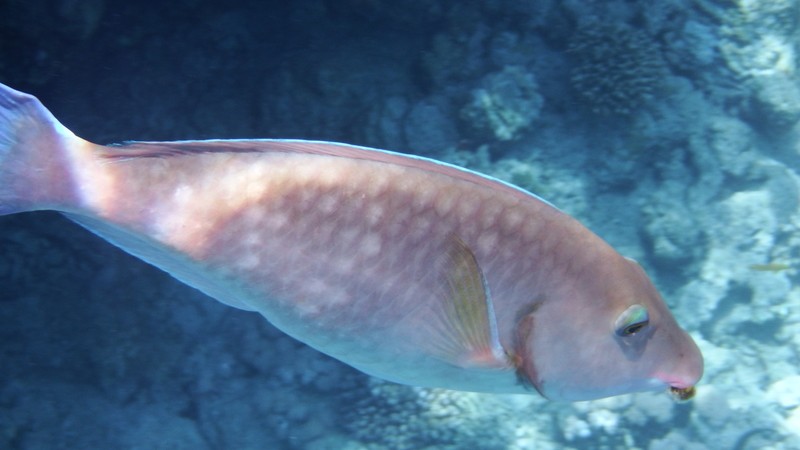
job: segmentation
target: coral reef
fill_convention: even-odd
[[[461,109],[461,117],[472,127],[480,132],[487,133],[495,139],[505,141],[517,138],[528,128],[538,116],[544,102],[538,91],[538,85],[533,74],[518,66],[506,66],[500,72],[487,75],[482,81],[481,87],[472,91],[469,103]]]
[[[492,414],[481,414],[481,395],[437,389],[412,388],[370,378],[367,387],[350,393],[345,397],[350,399],[342,416],[344,427],[368,449],[389,449],[406,450],[421,448],[465,449],[474,448],[476,442],[481,442],[481,448],[492,449],[506,449],[505,435],[500,416]]]
[[[514,183],[543,197],[590,226],[625,255],[636,258],[652,276],[678,320],[697,339],[706,359],[706,372],[694,400],[676,405],[662,392],[573,404],[556,404],[534,397],[497,396],[400,386],[367,377],[283,335],[256,315],[225,307],[108,246],[54,213],[0,217],[0,448],[252,448],[369,450],[388,448],[609,449],[800,448],[800,132],[799,1],[668,0],[663,2],[489,1],[481,4],[415,0],[402,5],[366,0],[226,4],[225,8],[191,0],[136,9],[116,0],[88,2],[4,2],[0,8],[0,80],[36,94],[77,134],[95,141],[229,137],[276,137],[332,139],[434,156]]]
[[[797,79],[798,69],[797,55],[800,50],[800,26],[800,5],[795,0],[783,0],[771,2],[732,2],[728,4],[719,4],[703,0],[697,3],[699,7],[718,23],[718,44],[721,60],[728,72],[720,74],[735,81],[737,88],[733,91],[738,113],[759,128],[769,132],[788,132],[800,119],[800,113],[797,102],[800,96]]]
[[[784,131],[789,130],[800,121],[800,85],[796,80],[784,75],[775,74],[768,76],[761,77],[756,85],[750,113],[751,119],[757,125],[770,131]]]

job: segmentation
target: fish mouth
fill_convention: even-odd
[[[668,390],[673,399],[680,402],[689,400],[695,396],[696,392],[696,387],[692,385],[693,386],[682,387],[674,386],[670,386]]]
[[[674,400],[680,402],[684,402],[693,398],[697,392],[696,386],[702,375],[702,365],[699,370],[687,371],[689,373],[677,374],[656,374],[655,379],[663,383],[662,386],[666,385],[667,391]]]
[[[667,392],[677,401],[686,401],[694,397],[696,393],[696,384],[698,379],[694,377],[683,379],[683,377],[658,375],[654,378],[668,387]]]

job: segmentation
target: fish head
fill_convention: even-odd
[[[695,342],[677,323],[648,277],[636,262],[615,254],[612,260],[586,268],[556,290],[519,322],[517,334],[523,341],[519,347],[524,352],[520,356],[524,379],[531,384],[544,396],[553,400],[575,401],[588,400],[642,391],[669,390],[675,397],[686,399],[691,397],[703,371],[703,358]]]

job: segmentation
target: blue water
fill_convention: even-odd
[[[92,141],[268,137],[334,140],[431,156],[496,176],[535,192],[576,217],[649,271],[679,321],[699,343],[706,359],[706,373],[694,400],[678,404],[661,392],[573,404],[553,403],[534,397],[497,396],[406,387],[372,379],[281,334],[259,316],[221,305],[111,246],[54,213],[42,212],[0,217],[0,448],[324,449],[799,449],[800,445],[800,31],[800,1],[753,2],[688,0],[666,2],[490,1],[486,2],[329,0],[294,2],[228,2],[225,6],[194,0],[163,2],[5,0],[0,5],[0,82],[37,96],[70,130]]]

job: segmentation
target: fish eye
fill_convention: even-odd
[[[625,337],[636,335],[646,328],[649,324],[649,315],[646,307],[636,304],[629,307],[619,315],[615,323],[615,331],[618,336]]]

